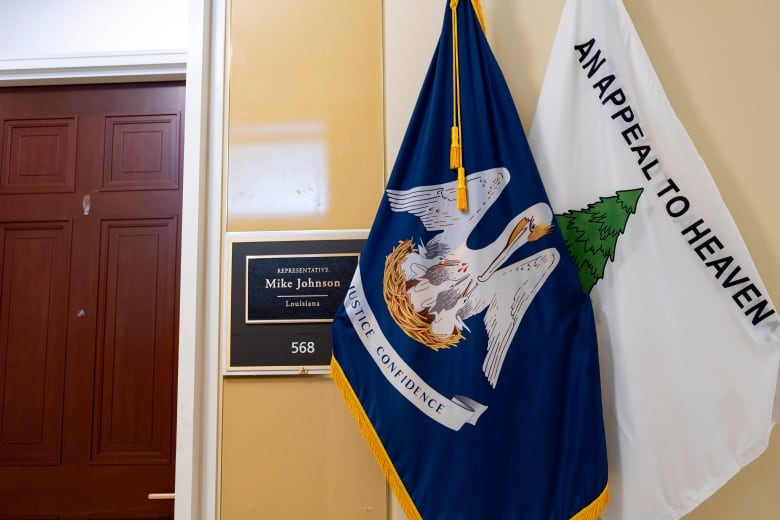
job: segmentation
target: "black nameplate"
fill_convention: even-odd
[[[246,309],[246,323],[297,322],[330,322],[343,299],[358,263],[358,253],[286,256],[247,256]]]
[[[230,300],[229,341],[226,358],[226,372],[236,374],[275,371],[292,371],[299,372],[303,369],[328,369],[332,352],[330,326],[334,315],[344,298],[358,263],[359,255],[365,242],[365,238],[286,240],[272,241],[230,241]]]

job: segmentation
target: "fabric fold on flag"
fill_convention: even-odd
[[[603,519],[648,520],[677,519],[694,509],[743,467],[764,451],[778,416],[778,380],[780,373],[780,320],[735,224],[707,168],[669,102],[621,0],[568,0],[565,5],[528,140],[553,207],[584,287],[590,291],[597,322],[612,498]]]
[[[496,519],[527,518],[596,520],[608,500],[606,452],[594,317],[541,182],[512,98],[480,25],[477,0],[465,1],[448,6],[439,41],[350,288],[332,323],[333,351],[331,374],[409,519]]]

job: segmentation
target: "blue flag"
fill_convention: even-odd
[[[608,501],[607,468],[595,326],[591,306],[554,219],[510,93],[483,32],[477,0],[452,3],[446,14],[441,36],[372,228],[347,295],[333,322],[332,375],[409,519],[596,519]]]

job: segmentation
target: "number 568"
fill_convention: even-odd
[[[309,354],[315,352],[315,341],[293,341],[291,344],[291,354]]]

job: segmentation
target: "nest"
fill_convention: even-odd
[[[407,281],[402,266],[408,254],[415,251],[412,240],[405,240],[400,242],[386,258],[384,273],[384,282],[383,286],[384,298],[390,313],[400,328],[411,338],[434,350],[439,350],[455,346],[464,337],[457,328],[453,328],[453,332],[449,335],[437,334],[433,332],[430,325],[432,321],[430,315],[415,311],[407,292]]]

